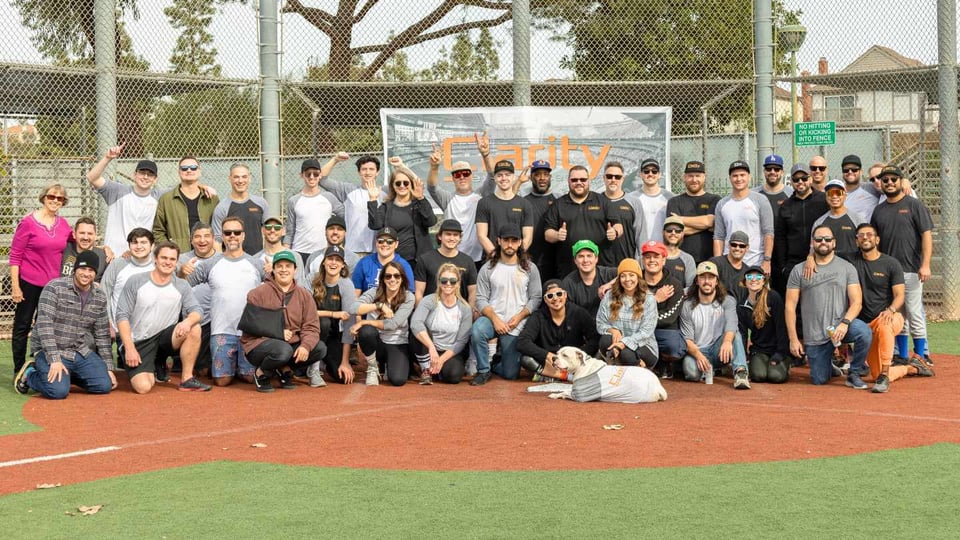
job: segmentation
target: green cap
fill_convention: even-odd
[[[288,250],[283,250],[278,252],[274,255],[272,260],[272,264],[276,264],[280,261],[287,261],[293,263],[296,268],[297,264],[297,259],[296,255],[292,252]]]
[[[599,255],[599,249],[596,243],[588,239],[584,239],[578,241],[573,245],[572,250],[574,258],[582,249],[588,249],[592,251],[595,255]]]

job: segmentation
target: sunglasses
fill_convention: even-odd
[[[842,171],[844,173],[853,173],[860,172],[861,169],[859,168],[843,168]]]
[[[827,170],[827,166],[812,166],[812,164],[809,168],[813,171],[822,172]]]
[[[563,298],[565,295],[565,291],[560,290],[560,291],[553,292],[544,294],[544,298],[548,300],[551,300],[555,298]]]
[[[265,230],[274,231],[279,231],[283,229],[283,225],[279,224],[264,224],[263,227]]]
[[[856,238],[861,239],[866,239],[873,238],[875,237],[875,233],[869,232],[866,232],[862,233],[858,233],[856,234]]]
[[[759,281],[764,280],[765,276],[761,274],[748,274],[743,277],[747,281]]]
[[[320,172],[307,172],[303,173],[305,177],[310,178],[318,178],[322,177],[322,173]]]
[[[199,169],[199,165],[180,165],[179,167],[180,171],[196,171]]]
[[[678,234],[683,232],[683,228],[677,227],[669,227],[664,229],[664,232],[667,233]]]
[[[825,192],[828,197],[838,196],[842,196],[845,194],[845,190],[841,189],[833,188]]]
[[[776,171],[778,172],[783,170],[783,168],[778,166],[767,166],[763,168],[766,171]]]
[[[734,242],[730,242],[729,245],[732,248],[741,249],[745,249],[749,246],[748,245],[744,243]]]
[[[387,273],[383,274],[383,279],[386,280],[395,280],[393,279],[400,280],[401,278],[401,274],[397,273]]]
[[[623,178],[623,174],[611,174],[607,173],[609,174],[605,174],[605,178],[609,180],[619,180]]]
[[[377,240],[377,244],[384,245],[391,245],[395,243],[395,240],[388,238],[382,238]]]
[[[455,285],[459,282],[458,278],[454,278],[442,277],[439,280],[439,281],[441,285]]]
[[[412,184],[408,181],[404,180],[400,180],[393,183],[394,187],[408,187]]]
[[[828,243],[833,241],[835,237],[829,236],[817,236],[813,237],[814,242],[819,243]]]
[[[875,182],[880,180],[880,177],[878,176],[871,176],[869,179],[870,181]]]
[[[809,181],[810,180],[809,176],[798,176],[800,177],[796,177],[792,178],[792,181],[796,183],[805,182]]]
[[[67,199],[63,196],[56,195],[50,194],[45,194],[45,199],[49,201],[54,201],[62,203],[65,203]]]
[[[647,168],[642,170],[643,175],[644,174],[655,174],[659,173],[659,169],[653,168]]]
[[[223,230],[221,234],[225,237],[232,236],[238,236],[242,235],[244,231],[242,230]]]
[[[585,183],[589,182],[589,178],[569,178],[569,182],[572,183]]]
[[[896,177],[884,177],[886,178],[881,178],[881,183],[886,184],[891,184],[896,183],[900,181],[900,178]]]
[[[451,174],[454,179],[458,179],[470,177],[472,175],[472,171],[462,170],[460,171],[456,171]]]

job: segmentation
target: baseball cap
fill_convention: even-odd
[[[841,167],[848,164],[852,165],[856,165],[858,167],[862,167],[862,163],[860,157],[856,155],[846,155],[841,162]]]
[[[77,255],[74,266],[74,271],[80,268],[90,268],[95,271],[98,269],[100,260],[98,255],[93,250],[88,250],[82,252]]]
[[[344,251],[341,247],[334,245],[328,246],[324,252],[323,258],[325,259],[331,256],[339,256],[342,260],[345,259]]]
[[[685,225],[682,217],[678,216],[670,216],[665,219],[663,224],[663,228],[665,228],[669,225],[678,225],[684,227]]]
[[[546,291],[551,288],[563,288],[561,280],[555,278],[546,281],[543,285],[542,291]]]
[[[743,231],[734,231],[730,236],[728,242],[734,242],[743,243],[749,245],[749,238],[748,234]]]
[[[282,219],[278,216],[269,216],[264,220],[264,224],[265,224],[272,221],[282,225],[283,223]]]
[[[508,160],[503,160],[496,162],[494,169],[494,174],[503,171],[507,171],[513,173],[515,172],[514,164]]]
[[[326,224],[325,228],[329,228],[332,226],[339,226],[345,230],[346,230],[346,224],[344,218],[338,215],[333,214],[328,220]]]
[[[791,168],[791,177],[798,172],[801,172],[809,176],[810,172],[808,165],[804,163],[795,163]]]
[[[728,173],[731,173],[736,170],[741,169],[746,170],[749,174],[750,168],[749,164],[745,161],[741,160],[736,160],[730,164],[728,169]]]
[[[842,180],[834,179],[826,183],[824,187],[824,191],[826,192],[833,188],[837,188],[845,191],[845,186]]]
[[[273,256],[272,263],[274,265],[281,261],[287,261],[292,263],[296,267],[298,264],[297,260],[297,256],[292,252],[288,250],[283,250],[278,252]]]
[[[446,231],[461,232],[462,234],[462,227],[460,223],[456,220],[452,219],[445,219],[442,223],[439,229],[440,232]]]
[[[772,165],[777,166],[783,168],[784,164],[783,158],[775,153],[770,155],[766,156],[763,163],[764,167]]]
[[[765,273],[761,267],[757,266],[749,266],[743,271],[742,275],[745,276],[749,274],[760,274],[765,275]]]
[[[149,171],[155,175],[157,175],[158,171],[157,166],[155,162],[150,160],[142,160],[137,163],[135,170],[136,171],[144,170]]]
[[[507,223],[500,227],[498,235],[499,238],[515,238],[519,239],[523,237],[522,236],[520,227],[515,224]]]
[[[709,273],[719,277],[717,266],[713,262],[707,261],[702,261],[697,267],[696,273],[698,276],[704,274]]]
[[[655,253],[659,254],[666,259],[667,255],[667,249],[665,245],[657,241],[651,240],[644,243],[641,249],[641,254],[651,253]]]
[[[385,227],[379,230],[376,237],[379,238],[385,236],[391,237],[392,239],[397,240],[398,238],[396,231],[390,227]]]
[[[536,160],[531,163],[530,168],[531,172],[539,169],[544,169],[549,171],[553,170],[549,161],[543,160]]]
[[[584,239],[577,241],[572,247],[572,252],[575,257],[581,250],[587,249],[591,250],[595,255],[599,255],[599,249],[596,243],[588,239]]]
[[[892,165],[888,165],[883,167],[880,172],[878,176],[882,178],[884,176],[894,175],[899,178],[903,177],[901,170],[896,166]]]
[[[457,161],[452,164],[451,168],[451,172],[457,172],[463,170],[471,171],[472,173],[472,168],[468,161]]]
[[[661,167],[659,163],[656,159],[652,158],[647,158],[642,161],[640,167],[641,170],[649,166],[655,167],[659,171]]]
[[[322,168],[318,160],[314,159],[307,159],[302,162],[301,169],[301,174],[309,169],[316,169],[320,170]]]
[[[684,173],[705,173],[705,166],[703,162],[699,161],[690,161],[685,164]]]

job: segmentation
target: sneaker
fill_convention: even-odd
[[[934,363],[932,359],[928,353],[923,354],[923,358],[927,365],[933,367]]]
[[[261,375],[254,375],[254,383],[258,392],[265,393],[274,392],[274,388],[271,383],[271,377],[265,373]]]
[[[28,384],[29,373],[35,370],[35,361],[31,361],[25,363],[18,372],[15,377],[13,383],[15,391],[19,394],[25,395],[29,392],[30,388]]]
[[[491,372],[482,372],[477,374],[470,383],[471,386],[481,386],[485,384],[490,380],[492,376]]]
[[[211,386],[201,382],[200,380],[195,377],[189,379],[180,383],[178,390],[183,391],[205,392],[211,390]]]
[[[663,363],[663,366],[661,374],[661,379],[673,379],[675,375],[674,366],[674,362],[668,361]]]
[[[892,365],[897,365],[904,366],[909,365],[909,359],[905,357],[897,355],[894,355],[891,362]]]
[[[296,385],[293,380],[293,374],[292,370],[288,371],[282,371],[278,370],[277,375],[279,379],[281,384],[281,388],[286,389],[295,389]]]
[[[887,375],[881,374],[877,379],[871,391],[874,393],[886,393],[889,389],[890,382]]]
[[[316,362],[307,367],[306,374],[309,379],[309,386],[315,388],[327,386],[323,378],[323,374],[319,362]]]
[[[366,374],[366,379],[365,384],[368,386],[375,386],[379,385],[380,376],[379,372],[379,368],[375,366],[368,366]]]
[[[916,368],[918,372],[916,376],[926,377],[930,377],[934,376],[934,372],[930,366],[921,358],[918,356],[913,356],[908,359],[908,365]]]
[[[858,373],[850,373],[846,379],[846,386],[856,389],[867,389],[868,386],[861,378]]]
[[[744,368],[738,368],[734,373],[734,388],[738,390],[751,389],[747,370]]]
[[[831,363],[832,375],[833,377],[837,377],[844,376],[844,374],[842,371],[841,367],[834,363]]]
[[[840,370],[842,374],[842,375],[847,376],[849,373],[851,368],[849,362],[844,362],[842,366],[840,366]]]
[[[157,362],[155,366],[155,378],[157,382],[165,383],[169,381],[169,373],[167,363],[165,358],[164,360]]]
[[[539,383],[552,383],[561,382],[560,380],[551,377],[545,376],[540,373],[535,373],[532,378],[530,382]]]
[[[422,370],[419,379],[419,385],[433,385],[433,379],[431,375],[427,370]]]

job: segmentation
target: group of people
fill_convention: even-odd
[[[612,364],[642,366],[665,377],[712,383],[715,374],[730,373],[735,389],[749,389],[752,382],[786,383],[791,367],[808,363],[813,384],[824,384],[839,374],[849,387],[887,392],[891,381],[907,375],[931,376],[921,287],[930,275],[932,220],[896,166],[876,163],[862,183],[860,158],[849,155],[842,160],[843,180],[830,180],[824,158],[793,165],[786,186],[783,159],[775,154],[764,159],[762,185],[751,189],[750,164],[737,160],[728,166],[731,194],[723,198],[705,191],[705,164],[692,160],[684,166],[685,193],[674,195],[661,184],[660,162],[650,158],[640,164],[636,191],[624,192],[625,167],[614,160],[603,166],[603,191],[590,191],[590,170],[574,165],[567,172],[567,193],[554,193],[551,163],[538,159],[518,175],[511,160],[493,161],[486,133],[474,136],[486,174],[477,189],[472,165],[462,160],[451,164],[452,191],[439,187],[442,153],[434,148],[425,182],[395,156],[384,188],[379,184],[380,161],[371,155],[356,159],[359,184],[330,180],[333,168],[351,158],[340,152],[324,164],[310,158],[301,165],[302,190],[288,200],[285,218],[273,213],[264,199],[250,193],[251,170],[241,163],[230,168],[230,194],[223,198],[201,182],[201,164],[191,156],[179,160],[180,184],[162,194],[155,189],[157,165],[149,159],[138,162],[130,185],[107,179],[103,173],[124,147],[112,147],[87,175],[90,186],[103,196],[108,208],[103,246],[96,246],[96,221],[83,217],[72,227],[57,213],[68,201],[65,187],[51,184],[40,196],[41,207],[19,222],[9,260],[16,308],[13,343],[16,390],[64,399],[73,383],[95,394],[117,388],[116,367],[126,370],[133,392],[145,393],[180,370],[180,391],[206,391],[241,379],[261,392],[295,388],[298,378],[317,388],[330,380],[349,385],[363,365],[366,385],[445,382],[484,385],[495,375],[514,380],[526,369],[536,382],[568,378],[553,362],[560,347],[573,345]],[[842,360],[845,344],[853,345],[849,363]],[[32,328],[32,358],[27,359],[27,340]]]

